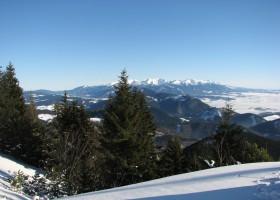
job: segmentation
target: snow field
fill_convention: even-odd
[[[216,168],[173,176],[142,183],[112,189],[74,196],[65,198],[71,200],[79,199],[83,200],[96,199],[101,200],[116,199],[137,199],[154,200],[158,199],[169,200],[177,200],[186,199],[199,200],[203,199],[212,200],[224,199],[231,200],[246,200],[261,199],[280,200],[280,185],[279,181],[280,162],[271,162],[267,163],[259,163],[238,165]]]
[[[20,171],[27,175],[32,176],[37,172],[42,173],[42,171],[36,168],[31,166],[14,160],[12,157],[4,155],[0,153],[0,200],[4,199],[13,200],[23,200],[32,199],[24,194],[20,194],[15,192],[11,190],[10,182],[7,180],[12,178],[13,173]]]
[[[215,168],[168,177],[132,185],[106,190],[83,194],[64,198],[70,200],[89,200],[93,199],[104,200],[132,199],[155,200],[184,200],[182,199],[200,200],[204,199],[211,200],[280,200],[280,162],[268,162],[266,163],[261,163],[243,164],[223,167]],[[11,157],[0,154],[0,200],[4,199],[15,200],[26,200],[32,198],[12,191],[8,181],[13,173],[19,170],[32,177],[38,169],[20,162],[16,161]]]

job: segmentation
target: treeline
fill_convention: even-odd
[[[199,151],[182,149],[178,138],[170,136],[167,148],[163,149],[155,145],[154,138],[156,131],[156,127],[143,93],[136,88],[129,85],[127,72],[123,70],[120,75],[118,84],[114,88],[114,95],[110,96],[109,100],[105,108],[102,124],[95,124],[91,122],[84,106],[74,101],[69,101],[66,93],[55,106],[55,119],[47,125],[41,124],[37,115],[35,105],[30,94],[30,104],[26,104],[23,96],[23,92],[15,75],[15,69],[10,63],[5,70],[0,69],[0,151],[35,166],[45,169],[48,179],[52,181],[51,193],[53,197],[76,194],[121,186],[206,168],[207,166],[204,162],[203,155]],[[212,153],[205,156],[216,161],[216,166],[235,164],[239,161],[246,162],[268,161],[272,159],[266,150],[258,147],[257,145],[248,143],[242,128],[228,123],[233,111],[229,105],[225,107],[224,117],[219,126],[216,133],[208,144]]]

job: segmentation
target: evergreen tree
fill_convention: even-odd
[[[149,111],[144,95],[135,88],[132,88],[128,83],[128,78],[126,70],[122,70],[119,82],[114,88],[115,95],[109,99],[105,109],[102,134],[103,135],[102,146],[104,147],[106,154],[106,171],[104,175],[106,187],[115,187],[152,179],[154,175],[155,164],[154,159],[155,152],[154,151],[153,137],[156,129],[153,119]]]
[[[49,176],[60,184],[64,184],[65,189],[68,195],[96,190],[98,181],[97,177],[98,175],[98,169],[97,151],[96,149],[98,145],[97,134],[92,123],[91,123],[83,105],[78,105],[76,101],[69,103],[68,100],[67,94],[65,94],[60,103],[55,106],[56,117],[50,125],[49,129],[51,137],[48,146],[50,159],[48,163],[51,167]]]
[[[181,145],[177,137],[171,136],[169,136],[168,140],[168,144],[167,149],[163,152],[163,156],[160,162],[160,173],[162,177],[174,175],[183,173],[188,172],[186,159],[182,147],[181,149]]]
[[[242,162],[246,163],[261,162],[265,162],[272,161],[272,157],[271,157],[266,149],[262,148],[261,148],[255,143],[252,144],[248,142],[246,142],[243,156]]]
[[[21,159],[26,162],[38,166],[39,164],[38,162],[41,158],[41,154],[38,148],[40,145],[40,138],[38,137],[41,133],[39,132],[38,125],[38,121],[35,120],[35,116],[31,116],[31,109],[36,109],[32,107],[25,104],[25,100],[23,96],[23,89],[19,86],[19,82],[15,75],[15,69],[12,64],[9,64],[4,72],[1,71],[0,76],[0,123],[1,121],[0,130],[0,149],[2,152],[10,154],[16,157]]]
[[[234,111],[232,107],[233,106],[228,103],[227,103],[225,108],[224,109],[223,116],[221,121],[216,131],[216,135],[214,137],[214,149],[218,165],[224,165],[236,163],[236,162],[240,156],[242,149],[243,143],[244,145],[245,140],[243,132],[243,128],[230,123],[230,120],[234,113]]]

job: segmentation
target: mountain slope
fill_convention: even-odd
[[[264,122],[266,122],[267,121],[263,118],[257,115],[250,113],[246,113],[244,114],[236,114],[232,117],[231,122],[234,123],[235,123],[244,127],[249,128],[255,126]]]
[[[272,162],[268,163],[259,163],[238,165],[216,168],[200,171],[164,178],[142,183],[101,191],[73,196],[64,199],[75,200],[75,199],[86,200],[95,199],[102,200],[134,199],[153,200],[161,199],[166,200],[181,200],[186,199],[199,200],[203,199],[212,200],[221,200],[225,199],[230,200],[253,200],[264,199],[279,200],[280,196],[280,181],[279,177],[280,169],[280,162]]]
[[[262,136],[270,138],[276,140],[280,140],[280,119],[275,119],[277,120],[269,121],[265,122],[257,125],[251,128],[253,130],[261,134]]]

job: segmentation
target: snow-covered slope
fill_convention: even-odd
[[[205,199],[210,200],[246,200],[280,200],[280,162],[269,162],[267,163],[259,163],[239,165],[216,168],[174,176],[118,188],[79,195],[66,198],[64,199],[73,200],[79,199],[89,200],[94,199],[103,200],[132,199],[157,200],[157,199],[170,200],[182,200],[184,199],[199,200]],[[5,199],[16,200],[31,199],[23,194],[18,194],[10,190],[10,185],[6,179],[11,178],[12,173],[20,170],[32,177],[37,169],[22,163],[18,162],[7,156],[0,154],[0,200]]]
[[[10,184],[7,179],[11,179],[13,173],[19,171],[19,170],[23,172],[27,175],[32,176],[38,171],[38,169],[23,163],[21,163],[8,156],[1,154],[0,155],[0,200],[4,199],[13,200],[25,200],[30,199],[29,197],[22,194],[18,194],[18,193],[12,191],[11,188]]]
[[[181,200],[186,199],[197,200],[201,200],[205,199],[210,200],[258,200],[270,199],[271,200],[280,200],[280,162],[271,162],[269,163],[260,163],[239,165],[216,168],[190,173],[164,178],[142,183],[108,190],[101,191],[79,195],[65,198],[69,200],[74,200],[78,199],[83,200],[89,200],[94,199],[103,200],[132,199],[154,200],[158,199],[169,200]]]

